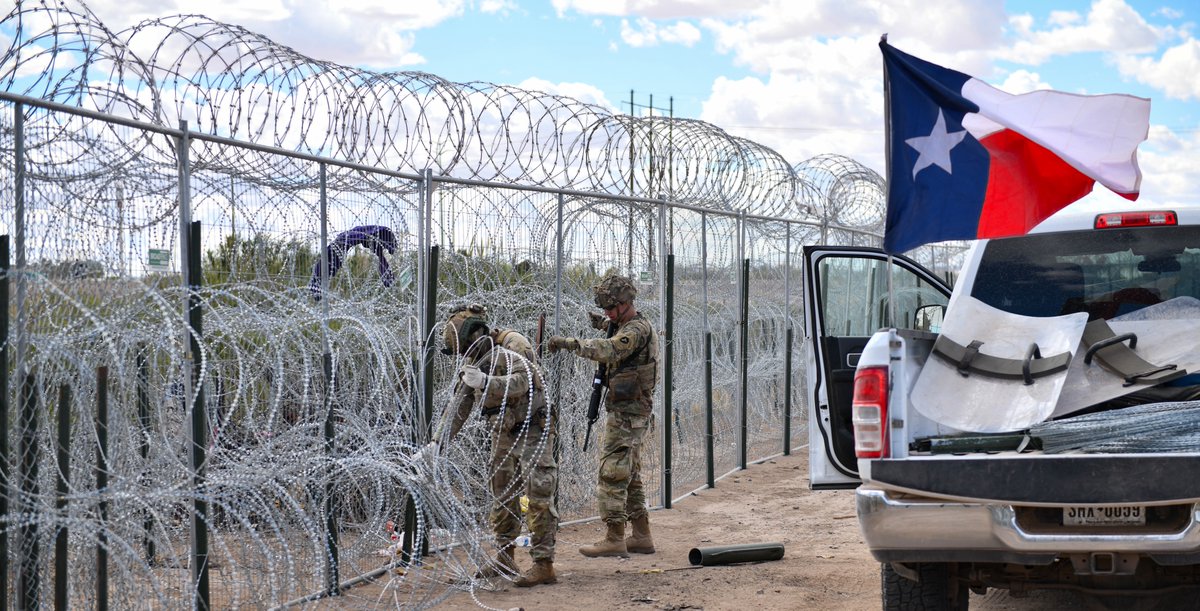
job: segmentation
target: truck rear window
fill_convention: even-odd
[[[1087,311],[1090,319],[1107,319],[1178,297],[1200,298],[1200,226],[1176,226],[1172,227],[1149,227],[1040,234],[992,240],[986,246],[972,286],[971,295],[992,306],[1012,313],[1030,316],[1055,316]]]

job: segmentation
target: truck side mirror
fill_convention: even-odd
[[[939,333],[942,325],[945,312],[946,306],[942,304],[928,304],[918,308],[915,313],[914,326],[914,330],[926,331],[934,333]]]

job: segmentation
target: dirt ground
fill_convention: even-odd
[[[862,611],[880,608],[880,567],[864,546],[854,514],[853,491],[809,491],[806,448],[790,456],[782,456],[735,473],[675,504],[671,509],[651,512],[651,524],[658,553],[621,558],[584,558],[576,549],[601,538],[602,526],[597,522],[568,525],[560,530],[555,564],[560,582],[523,590],[503,581],[493,590],[476,590],[474,600],[470,592],[458,592],[436,608],[452,611],[487,608],[504,610],[627,609],[653,611],[752,609],[775,610],[816,609],[834,611]],[[1005,591],[990,591],[985,595],[971,594],[972,610],[1011,611],[1051,611],[1104,608],[1068,592],[1036,591],[1023,598],[1014,598]],[[691,567],[687,555],[692,548],[764,542],[783,543],[786,555],[779,561],[727,566]],[[1185,599],[1109,604],[1108,609],[1195,609],[1195,596]],[[367,584],[347,593],[352,598],[371,600],[374,584]],[[524,568],[531,562],[525,550],[518,550],[518,562]]]

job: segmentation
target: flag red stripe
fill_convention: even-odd
[[[978,227],[978,238],[987,238],[1023,235],[1038,223],[1062,208],[1088,194],[1092,189],[1095,181],[1072,167],[1054,153],[1012,130],[1005,129],[989,135],[980,140],[990,157],[988,182]]]

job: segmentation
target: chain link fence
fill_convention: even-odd
[[[695,120],[621,116],[564,98],[487,84],[456,84],[418,73],[381,75],[314,61],[244,30],[193,16],[153,20],[114,35],[86,10],[18,3],[3,23],[17,32],[0,67],[0,199],[0,291],[4,373],[0,378],[0,596],[17,606],[258,608],[301,605],[371,578],[388,579],[388,599],[361,600],[363,607],[428,609],[457,589],[483,587],[473,576],[494,554],[488,520],[489,443],[486,426],[476,418],[433,459],[417,457],[427,441],[445,438],[452,382],[461,360],[439,354],[443,320],[455,304],[487,305],[492,324],[542,341],[551,334],[590,337],[591,287],[609,271],[632,275],[639,289],[637,305],[660,333],[660,382],[642,476],[655,505],[662,508],[733,471],[803,446],[808,414],[800,259],[805,244],[878,245],[883,211],[881,177],[849,159],[824,155],[790,168],[775,152]],[[549,398],[558,407],[559,513],[564,521],[594,517],[598,443],[583,451],[594,364],[568,354],[543,358]],[[962,249],[943,245],[913,254],[939,271],[949,269]],[[28,71],[47,62],[47,48],[62,51],[51,70]]]
[[[587,337],[592,284],[609,271],[631,274],[639,286],[638,305],[662,334],[670,317],[672,360],[664,365],[644,478],[660,507],[745,465],[795,448],[807,417],[798,252],[827,232],[867,244],[878,238],[851,230],[644,199],[383,171],[55,107],[11,96],[4,108],[2,190],[8,201],[0,225],[10,238],[8,360],[12,386],[6,456],[10,489],[7,571],[14,596],[47,598],[63,579],[74,603],[93,605],[107,591],[141,591],[165,608],[190,598],[216,607],[276,605],[332,590],[389,562],[410,561],[404,606],[429,606],[445,595],[452,577],[472,574],[489,557],[488,438],[478,419],[434,463],[413,461],[414,451],[444,431],[456,359],[435,353],[450,306],[475,301],[489,307],[494,325],[537,338],[537,320],[545,316],[546,332]],[[564,520],[587,518],[595,513],[596,445],[583,452],[592,363],[555,354],[543,360],[552,400],[559,406],[559,510]],[[256,180],[230,170],[249,155],[278,174]],[[417,562],[421,546],[452,549],[433,562]],[[400,540],[400,557],[386,524],[416,526]],[[65,536],[65,577],[59,576],[59,535]],[[318,265],[323,251],[333,253],[325,278]],[[375,232],[356,243],[350,230]]]

